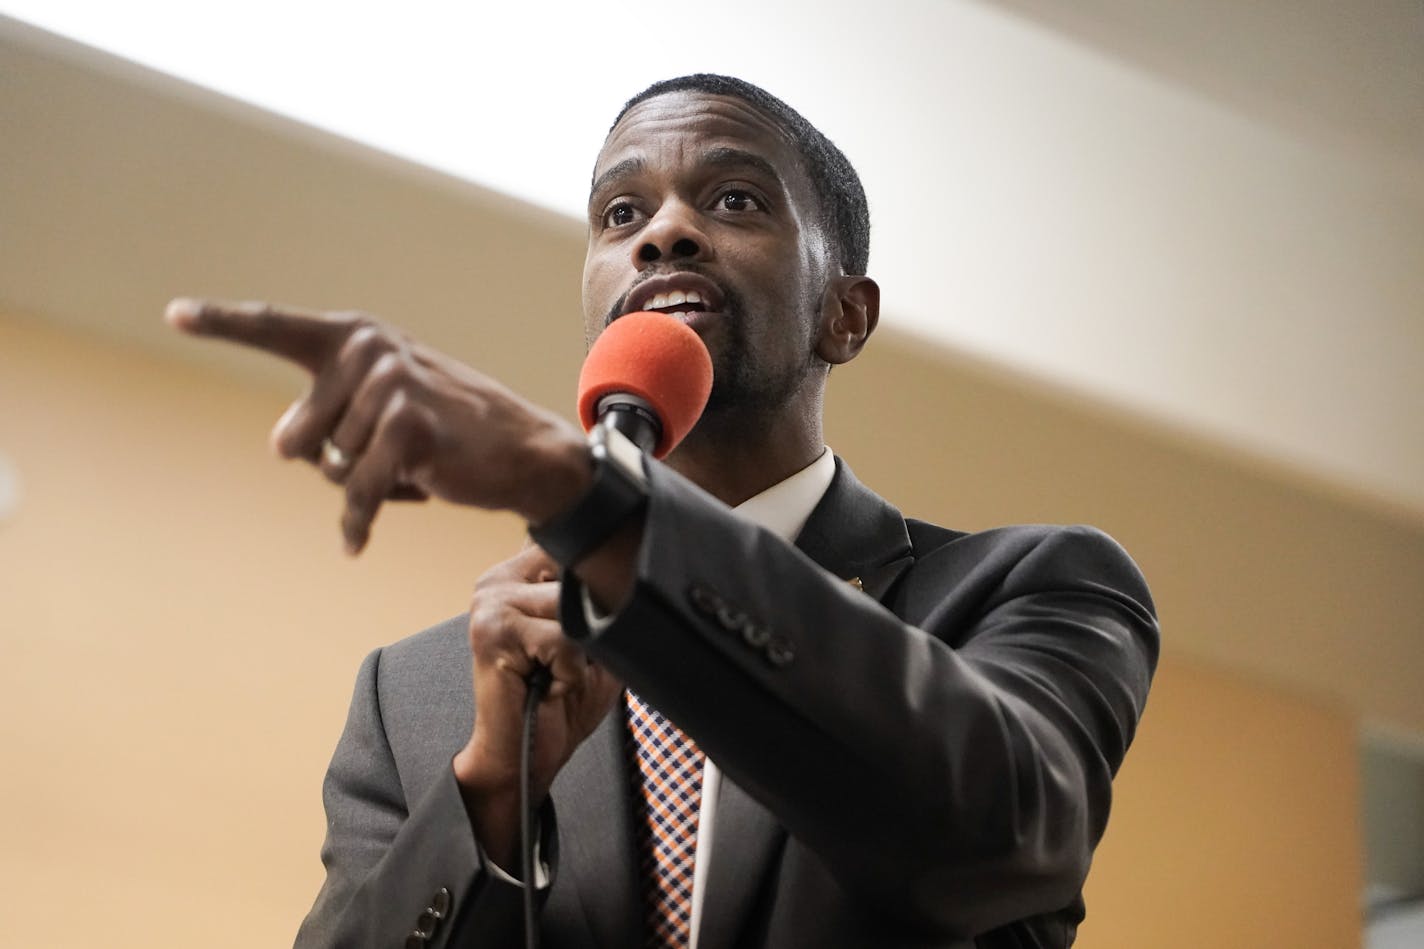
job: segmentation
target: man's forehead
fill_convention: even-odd
[[[594,171],[595,180],[612,165],[644,149],[672,144],[686,147],[720,140],[739,143],[743,149],[761,154],[772,164],[798,163],[798,156],[783,130],[759,109],[739,98],[690,90],[680,90],[655,96],[630,108],[610,131],[599,154]]]

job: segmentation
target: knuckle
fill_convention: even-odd
[[[481,645],[493,648],[505,647],[518,640],[518,626],[513,613],[505,604],[497,599],[484,598],[471,603],[469,629],[473,645]]]
[[[403,386],[395,390],[388,400],[382,423],[389,436],[402,447],[406,456],[413,459],[425,457],[434,439],[435,420],[432,414],[410,397]]]
[[[498,625],[496,618],[497,608],[490,598],[481,591],[477,591],[471,600],[469,612],[469,626],[472,632],[478,631],[489,632]]]
[[[342,347],[341,357],[345,358],[374,362],[382,353],[390,350],[391,344],[379,326],[372,321],[358,319],[352,321],[350,330]]]
[[[406,428],[420,421],[423,417],[423,413],[417,404],[412,400],[406,387],[402,385],[394,390],[390,395],[387,405],[387,414],[392,424],[402,428]]]
[[[369,378],[376,384],[383,387],[393,385],[403,380],[406,372],[405,362],[398,353],[387,348],[374,358],[369,371]]]

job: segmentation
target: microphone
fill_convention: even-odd
[[[710,355],[698,334],[680,320],[654,312],[634,312],[615,319],[591,346],[579,376],[577,407],[585,431],[605,420],[654,458],[663,458],[690,432],[703,411],[711,391],[713,371]]]

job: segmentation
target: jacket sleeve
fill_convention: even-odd
[[[493,946],[516,945],[522,931],[522,890],[489,872],[467,818],[452,767],[446,767],[414,801],[408,801],[383,723],[379,687],[383,650],[376,650],[361,665],[347,721],[326,775],[323,792],[328,828],[321,854],[327,877],[295,940],[297,949]]]
[[[686,730],[730,777],[767,807],[797,839],[817,853],[846,889],[907,927],[962,937],[1067,905],[1079,892],[1107,819],[1112,781],[1142,712],[1158,649],[1158,631],[1148,591],[1135,565],[1110,537],[1089,528],[1012,528],[966,536],[921,551],[889,597],[895,611],[853,589],[780,539],[742,520],[663,466],[651,465],[648,512],[633,601],[597,634],[583,627],[576,583],[565,580],[564,624],[596,658]]]

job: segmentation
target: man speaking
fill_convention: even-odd
[[[168,319],[187,332],[237,341],[298,362],[313,373],[313,388],[279,420],[273,439],[281,454],[308,459],[346,492],[342,528],[349,550],[359,552],[385,499],[428,496],[522,515],[537,541],[482,576],[469,614],[373,653],[361,667],[348,721],[325,779],[327,879],[296,940],[300,947],[518,945],[525,883],[533,885],[543,945],[564,947],[1068,947],[1084,912],[1080,889],[1109,814],[1110,786],[1142,713],[1159,643],[1150,597],[1138,570],[1113,541],[1090,528],[1010,527],[971,535],[908,519],[860,483],[822,444],[822,397],[830,368],[854,360],[877,325],[879,288],[866,274],[869,222],[859,177],[836,146],[780,100],[740,80],[701,74],[656,84],[633,99],[614,123],[594,166],[583,290],[584,329],[590,342],[637,310],[688,325],[707,347],[714,377],[704,413],[663,462],[644,457],[602,425],[592,439],[486,376],[362,316],[175,300]],[[521,882],[519,782],[527,677],[545,667],[553,682],[536,710],[531,795],[539,808],[533,880]]]

